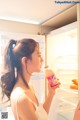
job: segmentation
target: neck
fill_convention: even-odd
[[[24,78],[25,82],[27,82],[28,85],[30,80],[31,74],[29,72],[25,71],[22,73]],[[17,75],[18,79],[18,81],[22,80],[22,78],[21,73],[18,73],[18,77]]]

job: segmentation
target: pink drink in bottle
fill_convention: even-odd
[[[52,76],[47,77],[47,79],[49,82],[51,87],[56,86],[58,84],[58,80],[55,75],[50,75]]]
[[[45,72],[46,72],[46,77],[48,81],[49,82],[51,87],[56,86],[58,84],[59,80],[59,79],[56,78],[56,76],[52,70],[52,68],[51,70],[48,66],[44,67],[47,68]]]

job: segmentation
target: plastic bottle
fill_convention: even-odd
[[[57,85],[59,81],[59,80],[56,76],[52,69],[50,67],[46,66],[45,69],[46,67],[45,72],[46,79],[48,80],[48,81],[51,87],[53,87]]]

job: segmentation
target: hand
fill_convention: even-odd
[[[45,78],[46,78],[55,74],[54,73],[51,69],[46,69],[45,72]]]
[[[59,83],[52,87],[51,87],[48,81],[48,90],[50,94],[54,94],[56,90],[56,89],[60,87],[60,82],[57,82]]]

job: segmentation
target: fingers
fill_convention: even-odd
[[[60,82],[55,85],[50,87],[53,89],[59,88],[60,86]]]

